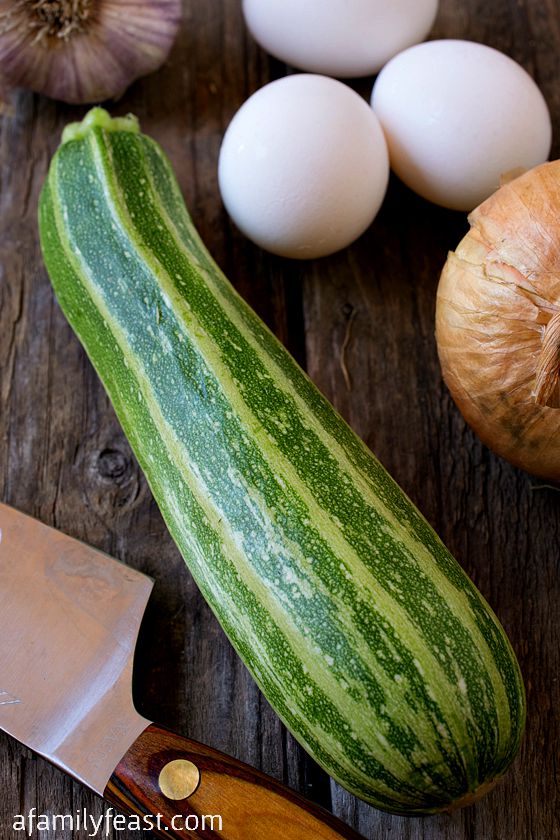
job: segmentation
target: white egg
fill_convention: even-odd
[[[314,258],[332,253],[350,244],[371,224],[384,198],[389,176],[388,153],[379,121],[367,103],[354,91],[342,83],[323,76],[302,74],[285,77],[260,89],[247,100],[234,117],[225,133],[220,152],[218,170],[219,186],[226,209],[242,232],[259,246],[276,254],[298,258]]]
[[[424,39],[432,27],[437,12],[438,0],[243,0],[243,9],[247,25],[256,41],[266,50],[284,62],[307,71],[342,77],[373,75],[396,53]]]
[[[502,176],[520,168],[528,169],[545,161],[549,155],[552,135],[550,115],[544,99],[535,82],[521,66],[498,50],[477,43],[457,40],[440,40],[415,46],[396,56],[382,70],[373,88],[372,105],[384,129],[393,170],[410,188],[431,201],[452,209],[470,211],[496,190]]]

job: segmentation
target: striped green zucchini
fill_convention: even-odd
[[[45,261],[61,306],[101,377],[172,534],[204,596],[273,708],[309,753],[350,792],[385,810],[410,814],[429,813],[472,801],[502,775],[517,752],[524,725],[524,690],[518,666],[508,640],[490,608],[414,506],[221,273],[195,232],[167,159],[155,143],[141,134],[133,117],[112,120],[104,110],[94,108],[81,124],[69,125],[52,163],[40,200],[40,234]]]

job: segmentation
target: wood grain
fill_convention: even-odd
[[[223,211],[217,190],[216,163],[222,134],[233,113],[251,92],[287,69],[260,51],[244,30],[239,0],[186,0],[183,29],[168,64],[158,73],[135,84],[113,110],[137,113],[144,127],[168,151],[198,229],[220,265],[427,516],[498,613],[518,652],[527,685],[529,717],[523,752],[504,782],[476,806],[447,816],[407,819],[382,814],[338,788],[303,752],[264,701],[198,593],[166,531],[97,378],[57,307],[39,256],[36,223],[37,195],[65,122],[80,118],[86,109],[66,107],[26,93],[17,95],[15,116],[0,119],[0,498],[156,577],[157,582],[138,644],[134,694],[140,713],[263,770],[329,808],[371,840],[555,840],[560,837],[558,767],[560,680],[559,494],[493,456],[468,430],[442,384],[433,339],[436,283],[447,252],[466,231],[465,216],[429,206],[393,179],[384,208],[370,230],[351,248],[329,259],[300,264],[267,256],[241,237]],[[482,41],[507,52],[535,76],[552,110],[555,135],[554,157],[560,154],[560,11],[557,0],[442,0],[434,35]],[[39,813],[102,813],[104,803],[8,738],[0,735],[0,838],[10,840],[23,836],[11,829],[13,815],[35,807]],[[83,831],[42,833],[43,840],[87,837]],[[148,835],[124,830],[109,836],[132,840]],[[349,389],[339,360],[344,338]],[[353,85],[367,96],[371,79]]]
[[[108,783],[104,796],[110,802],[130,814],[161,816],[156,832],[157,836],[178,840],[186,836],[206,840],[292,840],[363,840],[358,834],[327,811],[266,775],[231,757],[209,747],[170,732],[152,724],[140,736],[122,759]],[[165,798],[165,787],[159,785],[162,772],[171,763],[186,760],[198,770],[198,786],[189,794]]]

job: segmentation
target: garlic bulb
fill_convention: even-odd
[[[178,29],[181,13],[181,0],[50,0],[0,0],[0,76],[4,86],[23,87],[69,103],[90,103],[120,96],[134,79],[157,69],[167,57]]]
[[[498,454],[531,473],[553,480],[560,478],[560,160],[536,167],[505,185],[468,216],[471,228],[454,253],[450,254],[442,274],[437,294],[436,333],[439,356],[445,381],[464,417],[484,442]]]

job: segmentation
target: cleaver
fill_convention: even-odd
[[[331,814],[270,777],[229,756],[151,723],[136,712],[132,698],[132,665],[137,635],[153,583],[149,578],[106,555],[0,503],[0,728],[105,798],[112,805],[143,820],[151,814],[155,836],[170,838],[200,837],[209,840],[361,840],[359,835]]]

